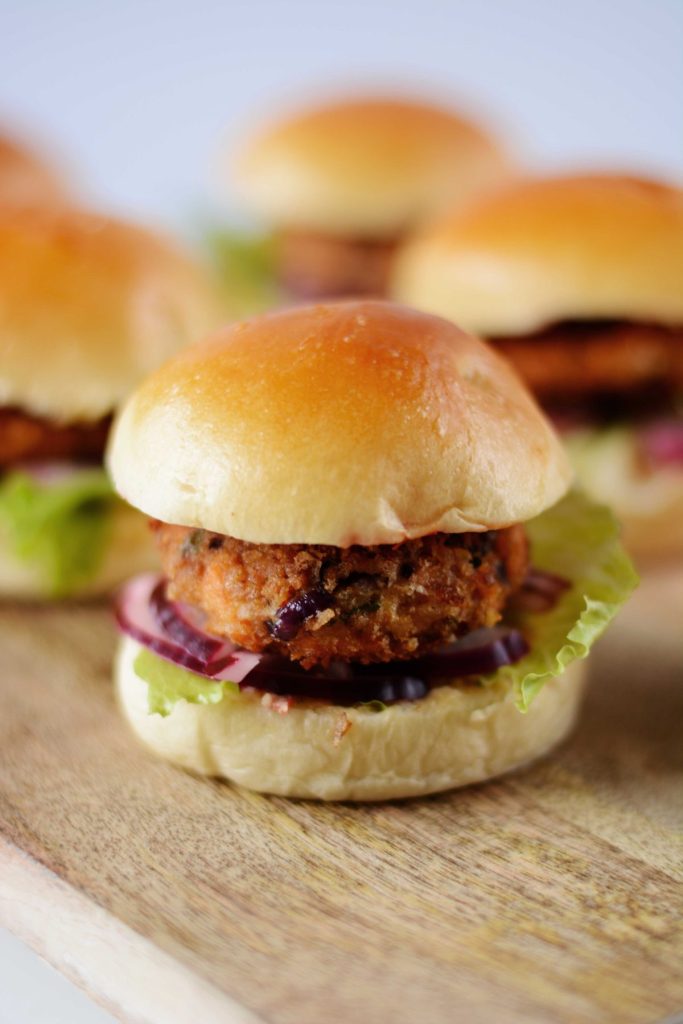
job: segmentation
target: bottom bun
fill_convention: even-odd
[[[108,535],[100,564],[92,577],[67,596],[71,598],[97,597],[108,593],[127,579],[141,572],[159,568],[159,561],[151,536],[147,517],[119,501],[112,511]],[[40,600],[51,599],[52,595],[39,565],[18,559],[12,552],[5,538],[0,532],[0,599]]]
[[[398,703],[381,710],[298,702],[284,714],[264,704],[260,694],[252,692],[227,693],[221,702],[212,705],[178,704],[167,718],[147,712],[147,685],[136,675],[133,665],[141,646],[126,636],[121,643],[115,671],[121,707],[136,734],[154,753],[182,767],[201,774],[221,777],[250,789],[283,796],[329,800],[381,800],[424,795],[477,782],[502,774],[541,756],[565,737],[575,721],[583,690],[584,664],[575,661],[563,675],[546,683],[526,714],[518,712],[512,687],[501,683],[478,687],[453,685],[436,688],[420,701]]]
[[[568,450],[580,484],[589,497],[612,508],[621,523],[623,544],[639,564],[672,559],[683,559],[683,468],[679,466],[664,466],[648,471],[643,471],[636,433],[626,428],[600,431],[581,431],[566,438]]]

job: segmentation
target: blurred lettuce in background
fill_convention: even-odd
[[[275,270],[276,241],[272,236],[251,234],[226,227],[216,227],[204,233],[204,246],[218,279],[230,314],[238,318],[264,312],[282,302],[282,293],[276,279]]]
[[[37,567],[48,595],[55,598],[69,596],[94,577],[101,563],[113,509],[120,503],[103,468],[76,469],[57,481],[42,482],[26,472],[19,470],[7,473],[0,481],[0,531],[4,536],[14,557],[19,561]]]

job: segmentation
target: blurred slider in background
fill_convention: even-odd
[[[102,593],[133,572],[154,563],[145,520],[114,495],[101,464],[112,413],[138,381],[176,351],[219,323],[219,301],[205,272],[163,238],[134,226],[68,206],[0,206],[0,595],[30,598],[57,597]]]
[[[397,299],[449,318],[492,342],[509,358],[563,431],[581,483],[593,497],[612,505],[623,523],[626,544],[641,561],[683,555],[683,191],[667,184],[620,175],[596,174],[513,183],[464,212],[456,210],[420,231],[406,245],[396,265],[393,293]]]
[[[267,233],[260,244],[249,244],[225,234],[216,238],[215,252],[231,282],[243,278],[245,300],[239,312],[250,312],[279,298],[302,300],[321,298],[386,294],[394,252],[404,234],[446,207],[462,206],[509,176],[512,164],[502,146],[481,126],[446,108],[402,98],[358,97],[332,102],[273,123],[249,140],[232,164],[231,173],[239,200]]]

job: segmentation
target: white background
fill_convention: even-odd
[[[619,167],[683,178],[683,0],[365,0],[214,0],[0,0],[0,121],[50,141],[76,176],[87,200],[191,233],[210,208],[211,169],[220,147],[240,138],[254,116],[349,85],[398,86],[449,99],[489,118],[535,169],[569,166]],[[7,937],[0,941],[0,1024],[90,1024],[109,1019]]]
[[[456,100],[487,115],[534,166],[619,165],[683,176],[683,5],[681,0],[295,0],[15,0],[0,0],[0,117],[37,130],[60,148],[93,198],[120,210],[186,227],[204,206],[212,162],[223,141],[239,138],[255,115],[350,84],[397,85]]]

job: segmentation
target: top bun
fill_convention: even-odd
[[[49,167],[35,154],[14,140],[2,135],[0,139],[0,204],[23,205],[31,205],[44,202],[59,202],[65,199],[66,191],[53,170]]]
[[[609,318],[683,324],[683,191],[672,186],[623,176],[597,175],[562,177],[514,184],[481,201],[465,213],[456,212],[427,228],[406,245],[397,262],[393,293],[398,299],[456,320],[467,329],[489,336],[530,333],[560,320]]]
[[[236,183],[244,202],[269,223],[277,227],[365,237],[393,237],[453,203],[465,202],[509,173],[507,161],[498,145],[481,128],[448,110],[417,102],[376,98],[357,99],[329,104],[283,121],[256,137],[243,153],[236,170]]]
[[[220,323],[218,299],[199,268],[162,238],[136,227],[74,209],[0,208],[0,405],[13,405],[60,421],[95,420],[111,412],[141,378],[186,344]]]
[[[444,320],[384,302],[351,301],[278,312],[228,327],[214,339],[184,352],[147,379],[126,404],[113,430],[108,462],[116,487],[125,499],[149,515],[169,523],[194,526],[257,543],[317,543],[335,545],[395,543],[435,532],[458,532],[499,528],[533,517],[558,500],[567,489],[570,471],[558,438],[512,369],[488,347]]]

